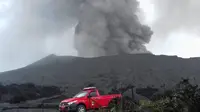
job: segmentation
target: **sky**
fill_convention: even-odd
[[[191,26],[191,30],[187,25],[178,21],[180,19],[176,19],[176,17],[172,17],[170,14],[168,18],[168,23],[167,20],[165,25],[164,23],[162,27],[157,27],[156,24],[160,15],[156,13],[156,8],[157,8],[153,2],[157,0],[140,0],[140,6],[143,10],[145,14],[145,18],[144,23],[145,23],[152,27],[154,34],[151,41],[148,45],[146,45],[149,50],[154,54],[158,55],[162,54],[167,55],[176,55],[179,57],[185,58],[196,57],[200,57],[200,49],[199,51],[200,45],[200,39],[199,34],[198,34],[193,30],[200,30],[192,27]],[[189,6],[193,7],[185,10],[189,10],[190,13],[192,13],[186,22],[191,23],[190,18],[194,19],[194,24],[198,25],[198,20],[195,20],[195,18],[198,19],[198,16],[196,17],[195,15],[200,15],[195,13],[195,11],[197,11],[200,4],[198,0],[190,0],[191,2]],[[166,37],[162,35],[163,36],[158,36],[160,32],[159,32],[158,28],[162,29],[163,28],[164,30],[166,24],[172,24],[175,22],[180,23],[178,24],[183,24],[183,26],[174,30],[170,30],[170,31]],[[181,15],[181,13],[185,13],[184,10],[180,9],[180,16],[177,16],[177,18],[180,17],[186,18],[187,16],[186,14]],[[180,2],[187,2],[187,0],[176,0],[176,1],[181,4],[177,4],[179,5],[183,4]],[[173,3],[174,0],[167,0],[170,2],[167,4]],[[161,3],[162,1],[164,5],[168,5],[163,2],[165,0],[160,0]],[[176,6],[174,7],[178,9],[182,6]],[[169,22],[171,17],[172,18],[171,22]],[[173,7],[172,5],[172,7],[168,7],[169,9]],[[196,4],[196,6],[194,5],[192,4]],[[192,9],[194,9],[193,13]],[[162,20],[165,21],[165,20],[166,19]],[[174,24],[175,25],[177,24],[175,23]],[[172,29],[174,28],[173,26]]]
[[[23,37],[18,37],[12,38],[12,33],[4,33],[7,32],[6,28],[10,25],[14,25],[10,21],[16,17],[14,16],[7,16],[2,12],[8,11],[11,5],[11,0],[0,0],[0,72],[6,71],[19,68],[25,66],[46,56],[50,54],[63,55],[71,55],[76,56],[77,54],[76,50],[73,47],[73,36],[74,28],[70,28],[58,35],[51,35],[52,37],[44,38],[32,38],[26,37],[28,38],[20,39]],[[155,4],[155,0],[140,0],[140,7],[142,11],[142,14],[139,14],[142,22],[151,26],[154,33],[150,43],[146,45],[148,50],[157,55],[163,54],[166,55],[176,55],[183,58],[196,57],[200,57],[200,39],[199,35],[192,30],[188,30],[183,27],[174,29],[176,30],[171,30],[166,35],[162,35],[160,30],[163,27],[157,27],[158,20],[160,22],[158,10],[155,8],[159,8]],[[165,23],[170,24],[168,21]],[[59,39],[55,38],[54,37],[59,37]],[[191,0],[194,1],[198,0]]]

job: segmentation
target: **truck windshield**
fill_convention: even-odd
[[[84,97],[88,94],[87,93],[86,91],[83,91],[74,96],[74,98],[77,98]]]

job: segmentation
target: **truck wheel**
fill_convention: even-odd
[[[86,112],[86,109],[84,105],[78,105],[77,108],[77,112]]]

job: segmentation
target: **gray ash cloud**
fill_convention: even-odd
[[[153,33],[149,27],[141,24],[136,14],[138,10],[138,2],[135,0],[86,0],[81,2],[80,13],[78,17],[78,23],[76,27],[75,36],[75,46],[80,56],[90,57],[97,56],[115,55],[119,54],[128,53],[132,54],[137,53],[146,53],[150,52],[146,49],[145,44],[149,43],[151,36]]]
[[[75,25],[77,23],[75,30],[74,39],[74,46],[77,51],[79,56],[88,57],[100,56],[113,55],[125,53],[145,53],[150,52],[146,49],[145,44],[149,43],[152,33],[151,29],[148,26],[142,25],[137,17],[136,13],[138,10],[138,2],[135,0],[58,0],[19,0],[17,1],[11,0],[13,5],[10,10],[9,15],[12,19],[11,23],[9,27],[12,31],[10,36],[14,36],[24,38],[37,38],[58,37],[64,32]]]
[[[74,41],[73,45],[77,51],[79,56],[87,57],[91,57],[112,55],[126,53],[144,53],[149,52],[144,45],[150,42],[152,33],[151,29],[147,26],[140,24],[140,23],[135,13],[137,12],[138,8],[138,2],[135,0],[8,0],[9,4],[8,8],[4,11],[0,13],[1,19],[5,20],[5,26],[1,28],[0,37],[0,61],[4,64],[0,65],[1,68],[12,68],[16,68],[20,66],[24,66],[49,54],[57,52],[61,47],[65,55],[65,50],[70,52],[73,50],[69,48],[69,43],[73,43],[73,41],[67,38],[71,38],[65,33],[71,28],[75,28]],[[64,44],[58,44],[59,40],[64,40],[67,42]],[[53,44],[55,48],[51,49],[51,44]],[[52,42],[54,39],[56,42]],[[5,62],[7,66],[5,67]]]

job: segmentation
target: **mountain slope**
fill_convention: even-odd
[[[26,67],[17,70],[6,72],[0,74],[0,82],[5,84],[14,83],[24,83],[29,82],[34,83],[40,85],[47,85],[68,86],[70,91],[76,91],[85,86],[89,85],[94,85],[102,89],[110,88],[121,83],[126,84],[133,84],[138,87],[143,87],[150,86],[159,87],[164,84],[168,87],[170,87],[180,81],[182,77],[195,78],[196,82],[200,82],[200,59],[196,58],[190,59],[184,59],[173,56],[157,56],[149,54],[139,54],[135,55],[125,55],[111,56],[95,58],[90,58],[68,57],[52,56],[43,59]]]

